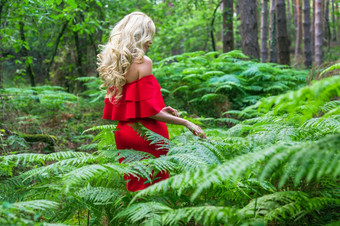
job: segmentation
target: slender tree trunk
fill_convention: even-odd
[[[214,24],[217,10],[220,5],[220,3],[218,4],[217,5],[214,10],[213,15],[211,22],[210,29],[210,34],[212,43],[212,47],[213,51],[216,51],[216,47],[214,33]]]
[[[296,42],[295,55],[294,59],[295,63],[298,63],[298,57],[301,52],[301,23],[300,0],[296,0],[296,15],[297,19],[296,36]]]
[[[269,31],[270,51],[270,57],[269,61],[275,63],[277,63],[277,49],[276,30],[276,19],[275,4],[275,0],[270,0],[270,20]]]
[[[287,31],[286,17],[285,6],[285,1],[283,0],[276,0],[276,8],[277,24],[276,22],[277,35],[278,59],[280,64],[284,64],[289,65],[290,63],[289,43]]]
[[[258,40],[257,33],[258,35],[257,22],[256,5],[256,1],[250,0],[241,0],[240,3],[241,28],[241,38],[242,50],[244,53],[252,58],[256,58],[259,59],[259,49]]]
[[[330,42],[331,36],[330,32],[329,15],[329,0],[326,0],[325,4],[324,5],[324,27],[323,25],[324,31],[324,41],[325,47],[326,45],[329,50],[330,46]]]
[[[332,29],[333,35],[332,39],[335,43],[337,40],[336,31],[336,27],[335,12],[334,7],[335,3],[334,0],[332,0],[332,4],[331,2],[332,8],[332,22],[333,24]]]
[[[49,64],[47,68],[47,77],[50,78],[50,69],[54,61],[55,56],[56,56],[59,44],[61,39],[68,24],[68,21],[67,21],[65,22],[64,22],[60,31],[57,38],[54,46],[54,50],[50,60]]]
[[[241,25],[240,18],[240,2],[238,1],[236,1],[235,10],[236,8],[236,18],[238,26],[237,25],[236,30],[240,33],[238,33],[241,37],[241,30],[240,23]],[[237,49],[240,49],[241,47],[241,41],[240,39],[236,39],[235,45]]]
[[[304,65],[308,68],[310,68],[312,64],[312,56],[311,45],[310,22],[310,4],[309,0],[303,0],[303,33],[304,53]]]
[[[322,31],[322,0],[315,0],[315,25],[314,23],[315,29],[314,27],[315,45],[314,49],[315,53],[315,62],[317,66],[320,66],[322,62],[322,39],[323,36]]]
[[[31,85],[32,86],[34,87],[36,85],[35,82],[35,75],[32,68],[32,63],[29,59],[29,53],[27,48],[26,48],[24,44],[21,50],[26,66],[26,74],[29,76]],[[20,33],[20,35],[22,43],[26,43],[26,40],[24,30],[24,24],[21,20],[19,23]]]
[[[266,62],[268,57],[267,54],[268,50],[267,45],[267,35],[268,27],[267,23],[268,13],[268,0],[262,0],[261,19],[261,39],[261,62]]]
[[[313,0],[312,3],[313,8],[312,17],[311,33],[311,37],[312,55],[312,57],[315,62],[315,1]]]
[[[0,3],[0,29],[2,29],[1,26],[2,17],[2,13],[4,6],[6,2],[6,0],[1,0]],[[0,89],[4,88],[3,87],[3,73],[2,64],[0,61]],[[1,50],[0,53],[0,58],[3,58],[3,55]],[[2,38],[1,34],[0,33],[0,42]],[[4,108],[4,105],[3,106]]]
[[[338,12],[337,17],[337,22],[338,28],[337,26],[338,30],[338,32],[337,30],[338,34],[338,40],[340,40],[340,15]],[[339,4],[336,4],[336,11],[339,12]]]
[[[233,0],[223,0],[223,20],[222,24],[223,28],[222,30],[223,34],[222,36],[223,48],[223,52],[227,52],[233,50],[234,48],[233,26]]]

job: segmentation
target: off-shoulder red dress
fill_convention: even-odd
[[[168,139],[169,137],[167,127],[165,123],[147,117],[152,116],[160,112],[165,105],[160,89],[161,88],[155,77],[151,74],[135,81],[124,85],[123,88],[122,97],[117,104],[111,103],[108,98],[105,98],[105,103],[103,115],[103,119],[118,120],[119,122],[117,126],[118,131],[115,131],[115,138],[117,149],[132,149],[150,153],[158,158],[162,155],[166,155],[167,150],[157,150],[157,148],[154,144],[150,145],[150,141],[146,141],[143,137],[139,136],[137,133],[129,124],[139,122],[144,126],[154,132],[159,134]],[[124,178],[127,183],[127,189],[131,191],[141,190],[151,185],[149,183],[145,183],[147,179],[145,178],[138,178],[131,175],[125,175]],[[155,176],[156,180],[153,183],[163,180],[169,177],[168,172],[160,172]],[[122,157],[119,162],[123,161]]]

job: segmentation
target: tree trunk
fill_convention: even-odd
[[[331,2],[332,8],[332,25],[333,23],[332,29],[333,27],[332,31],[333,35],[332,39],[335,43],[337,41],[336,30],[336,25],[335,14],[334,7],[335,3],[334,0],[332,0],[332,4]]]
[[[222,24],[223,28],[222,30],[223,34],[222,36],[223,48],[223,52],[227,52],[233,50],[234,48],[233,26],[233,0],[223,0],[223,20]]]
[[[241,29],[241,39],[242,51],[251,58],[255,58],[259,59],[259,49],[257,33],[258,34],[257,24],[256,5],[256,1],[250,0],[241,0],[240,3],[240,7]]]
[[[338,34],[338,40],[340,40],[340,15],[338,12],[337,17],[337,22],[338,28],[337,26],[338,30],[338,32],[337,30]],[[339,4],[336,4],[336,11],[339,12]]]
[[[21,50],[26,66],[26,75],[28,75],[30,79],[31,86],[33,87],[36,85],[35,82],[35,75],[32,68],[32,63],[30,59],[29,58],[29,54],[28,50],[25,45],[23,45]],[[21,40],[23,44],[26,43],[24,29],[24,25],[23,21],[20,21],[19,24],[20,34]],[[28,46],[28,43],[27,44]]]
[[[314,49],[315,53],[315,62],[317,66],[320,66],[322,62],[322,36],[323,38],[322,29],[322,0],[315,0],[315,22],[314,27],[315,45]]]
[[[295,55],[294,60],[297,65],[298,57],[301,52],[301,19],[300,4],[300,0],[296,0],[296,15],[297,19],[296,36],[296,42]]]
[[[313,5],[312,3],[313,8],[312,17],[311,34],[311,43],[312,49],[311,47],[312,51],[312,59],[316,60],[315,59],[315,2],[314,0],[312,1]]]
[[[269,31],[270,51],[270,57],[269,61],[275,63],[277,63],[277,49],[276,30],[276,21],[275,4],[275,0],[271,0],[270,3],[270,20]]]
[[[266,62],[267,60],[267,54],[268,50],[267,45],[267,33],[268,27],[267,23],[268,11],[268,0],[262,0],[261,19],[261,62]]]
[[[220,6],[220,2],[219,5],[218,3],[214,10],[212,20],[211,19],[210,34],[212,43],[212,47],[213,51],[216,51],[216,47],[214,33],[214,22],[216,17],[216,13],[219,6]]]
[[[324,31],[324,46],[327,46],[328,50],[330,47],[330,42],[331,36],[330,32],[329,15],[329,0],[326,0],[326,4],[324,4],[324,27],[323,25]]]
[[[283,0],[276,0],[276,13],[277,21],[276,25],[277,35],[278,59],[280,64],[284,64],[289,65],[290,63],[289,47],[289,43],[287,31],[286,17],[285,6],[285,1]]]
[[[235,9],[236,11],[236,18],[237,22],[235,22],[239,25],[236,27],[236,31],[240,32],[237,34],[242,35],[240,34],[241,30],[240,23],[241,25],[240,18],[240,2],[238,1],[236,1]],[[236,39],[235,41],[235,45],[236,49],[240,49],[241,47],[241,39]]]
[[[3,87],[3,76],[2,63],[0,63],[0,89],[4,88]],[[0,27],[1,25],[2,15],[2,11],[4,6],[6,2],[6,0],[1,0],[0,3]],[[3,55],[1,50],[0,53],[0,58],[3,58]],[[0,42],[2,38],[0,34]],[[4,107],[4,103],[2,106]]]
[[[308,68],[310,68],[312,64],[312,56],[311,45],[310,22],[310,4],[309,0],[304,0],[303,3],[303,33],[304,53],[304,65]]]

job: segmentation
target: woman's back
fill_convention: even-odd
[[[127,83],[130,83],[139,79],[140,79],[145,76],[152,74],[152,62],[150,58],[144,55],[144,61],[141,63],[139,63],[135,60],[134,60],[125,76]]]

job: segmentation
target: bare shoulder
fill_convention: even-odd
[[[141,78],[145,76],[153,74],[152,73],[152,61],[149,57],[145,56],[144,55],[144,59],[142,63],[138,64],[137,65],[137,69],[139,76],[139,78]]]

